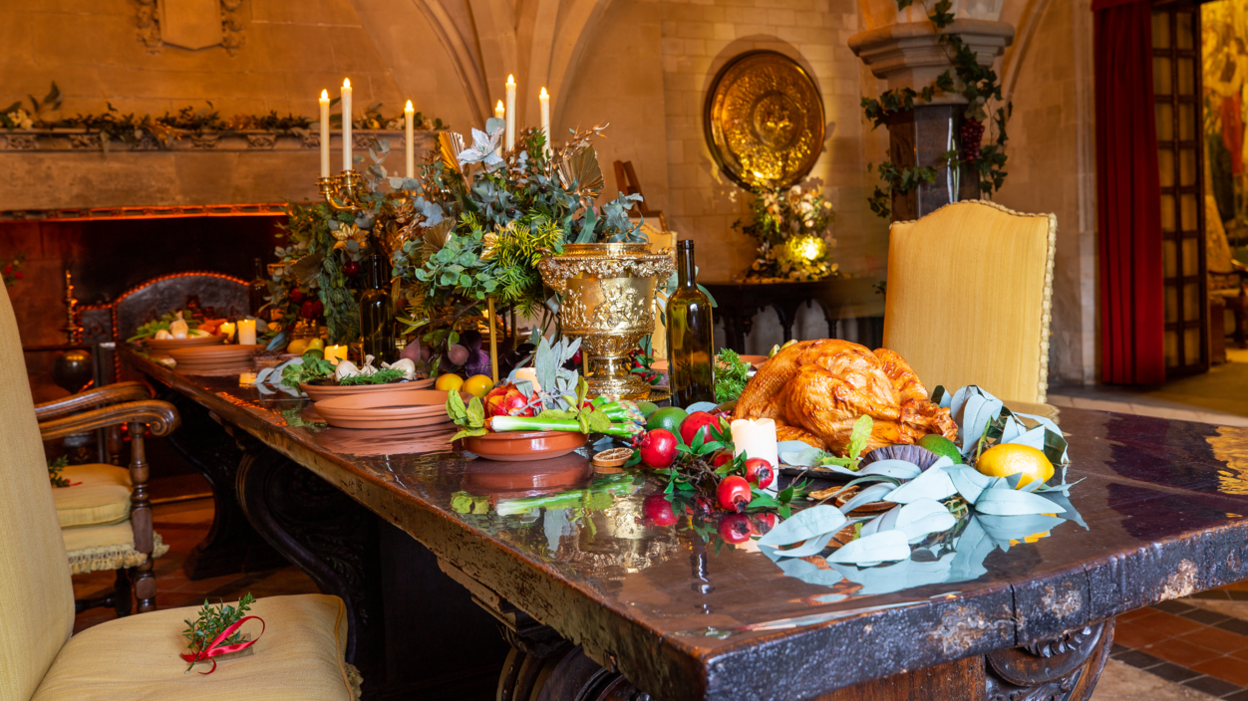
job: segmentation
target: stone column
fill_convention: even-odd
[[[978,198],[980,194],[977,174],[964,164],[958,178],[941,162],[940,155],[952,149],[958,143],[966,101],[960,94],[940,94],[930,103],[918,102],[913,110],[895,114],[888,121],[890,141],[889,160],[899,168],[929,166],[938,169],[937,180],[904,194],[894,194],[892,205],[893,221],[917,219],[952,201]],[[918,3],[898,13],[896,0],[860,0],[860,9],[868,29],[848,39],[849,46],[878,78],[886,80],[888,89],[911,88],[917,92],[934,83],[938,75],[953,68],[943,46],[938,45],[938,32]],[[989,66],[1013,39],[1014,29],[1010,24],[998,21],[1004,0],[955,0],[953,10],[956,20],[944,29],[944,33],[956,33],[976,52],[981,65]]]

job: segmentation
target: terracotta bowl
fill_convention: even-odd
[[[497,432],[480,436],[466,437],[462,440],[464,449],[481,457],[498,461],[526,461],[547,459],[566,455],[583,446],[587,440],[587,436],[578,432],[554,431],[539,431],[535,432]]]
[[[483,459],[471,461],[464,466],[463,489],[475,495],[523,496],[540,494],[581,487],[593,478],[594,471],[584,456],[574,453],[539,461],[517,462],[504,462]]]
[[[213,335],[205,337],[194,337],[183,339],[162,339],[148,338],[143,340],[143,344],[151,350],[164,351],[195,347],[209,346],[221,344],[226,340],[224,336]]]
[[[301,384],[300,387],[314,402],[338,397],[371,393],[429,389],[434,386],[436,379],[432,378],[411,381],[376,385],[358,385],[350,386]]]

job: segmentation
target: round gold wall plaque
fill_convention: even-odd
[[[824,114],[821,96],[812,78],[800,65],[785,55],[771,51],[752,51],[736,57],[718,72],[708,93],[704,113],[704,126],[708,143],[717,163],[729,178],[746,187],[787,187],[801,181],[812,169],[821,151],[824,138]]]

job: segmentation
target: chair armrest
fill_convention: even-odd
[[[165,436],[172,432],[180,423],[180,417],[175,407],[170,403],[160,400],[147,399],[142,401],[126,402],[44,422],[39,424],[42,440],[48,441],[87,431],[135,422],[143,424],[156,436]]]
[[[64,398],[34,405],[37,420],[42,422],[93,408],[119,403],[150,399],[151,394],[147,387],[138,382],[122,382],[78,393]]]
[[[1234,259],[1231,260],[1232,269],[1232,273],[1237,273],[1241,275],[1248,275],[1248,265]]]

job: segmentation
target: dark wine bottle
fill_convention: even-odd
[[[375,363],[379,366],[381,362],[396,362],[398,355],[395,344],[394,321],[394,309],[386,283],[390,277],[386,274],[383,257],[374,253],[370,261],[369,283],[360,298],[360,324],[364,353],[375,357]]]
[[[250,315],[258,317],[261,307],[266,303],[266,297],[269,293],[268,284],[268,279],[265,273],[265,269],[260,258],[254,259],[254,270],[255,276],[249,283],[248,287],[249,297],[249,311]]]
[[[673,406],[685,407],[695,402],[715,400],[714,381],[714,348],[712,311],[709,297],[696,286],[696,269],[694,259],[694,241],[682,240],[677,243],[677,263],[678,285],[674,294],[668,299],[666,312],[670,386]]]

